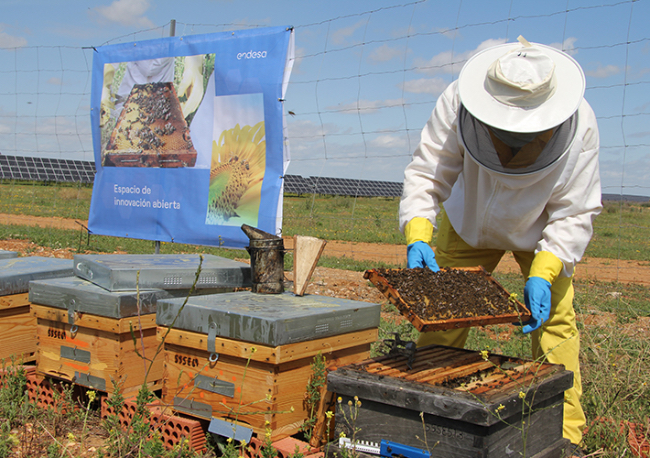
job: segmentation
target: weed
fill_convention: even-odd
[[[308,419],[306,419],[300,429],[304,434],[308,442],[313,437],[314,427],[318,420],[317,413],[320,403],[323,391],[327,381],[327,371],[325,365],[325,359],[320,352],[313,358],[313,363],[311,364],[312,374],[307,384],[305,394],[304,406],[309,415]]]

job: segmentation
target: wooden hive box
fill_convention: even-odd
[[[146,382],[151,390],[162,388],[163,354],[155,355],[158,347],[155,315],[156,301],[162,297],[172,297],[172,291],[155,290],[111,292],[83,279],[74,277],[34,281],[30,283],[30,295],[32,315],[36,320],[36,333],[38,340],[37,375],[62,379],[79,385],[109,393],[114,392],[114,381],[118,383],[123,393],[128,394],[135,392]]]
[[[8,365],[12,364],[12,360],[17,364],[35,361],[36,357],[37,342],[36,335],[36,321],[30,313],[30,303],[28,299],[28,293],[23,293],[5,296],[0,296],[0,360],[3,360],[3,365]]]
[[[35,279],[72,275],[72,260],[40,257],[18,257],[13,255],[14,252],[7,252],[7,256],[0,260],[0,359],[7,365],[12,364],[12,359],[18,364],[35,361],[37,348],[36,327],[36,321],[30,312],[30,304],[28,296],[28,287],[29,281]]]
[[[263,436],[269,428],[273,441],[298,433],[310,414],[304,405],[305,393],[313,372],[314,357],[321,353],[327,367],[334,367],[364,360],[369,356],[370,345],[377,340],[380,306],[375,304],[318,296],[296,296],[291,293],[266,295],[249,292],[239,292],[191,298],[179,315],[180,300],[160,300],[157,315],[159,325],[158,334],[165,347],[165,369],[162,400],[180,412],[211,421],[210,431],[223,435],[231,435],[236,424],[235,438],[249,438],[254,433]],[[317,414],[320,420],[325,417],[322,411]],[[168,327],[173,320],[174,328]]]
[[[328,389],[341,398],[335,416],[337,437],[343,431],[349,438],[357,428],[356,440],[375,442],[386,440],[430,451],[432,456],[499,458],[511,456],[523,456],[540,458],[563,457],[569,442],[562,437],[564,391],[572,386],[573,374],[561,366],[442,346],[431,345],[417,349],[410,370],[407,355],[385,356],[340,368],[328,374]],[[362,404],[355,409],[355,395]],[[349,420],[356,410],[357,418],[353,423]]]

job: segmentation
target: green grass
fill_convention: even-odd
[[[605,202],[603,211],[596,219],[594,223],[594,234],[586,254],[586,256],[616,259],[644,261],[646,266],[650,266],[650,206],[636,203]]]
[[[35,182],[14,182],[3,179],[0,183],[0,213],[50,217],[54,216],[59,217],[85,220],[88,219],[92,189],[91,185],[75,184],[46,184]]]
[[[295,234],[312,236],[330,240],[335,240],[374,243],[402,244],[404,239],[398,228],[398,214],[399,198],[378,198],[339,196],[322,196],[318,195],[300,196],[288,196],[284,197],[284,215],[283,234],[291,236]]]
[[[313,195],[284,195],[284,208],[283,234],[289,236],[297,234],[317,237],[327,240],[403,245],[405,240],[398,228],[398,216],[399,198],[379,198]],[[639,261],[650,267],[650,204],[606,202],[602,213],[595,219],[594,234],[585,254],[589,257]],[[41,183],[3,180],[0,184],[0,213],[17,214],[49,217],[53,216],[83,220],[88,218],[92,188],[88,185],[70,184],[57,184],[45,185]]]

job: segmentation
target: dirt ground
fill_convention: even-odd
[[[603,282],[633,283],[650,286],[650,262],[592,258],[586,256],[576,268],[575,278],[582,280],[597,280]],[[325,256],[390,263],[400,265],[406,265],[406,247],[402,245],[389,245],[333,241],[327,241],[323,254]],[[324,286],[340,289],[345,296],[347,288],[352,288],[367,283],[362,277],[363,273],[334,269],[316,268],[313,284],[317,291]],[[0,214],[0,224],[29,225],[76,230],[82,230],[87,227],[87,221],[52,217],[38,217],[23,215]],[[50,256],[62,258],[71,258],[75,253],[67,249],[49,249],[30,245],[23,240],[0,240],[0,249],[15,251],[23,253],[29,251],[34,255]],[[511,254],[507,253],[497,267],[496,272],[519,272],[518,266]],[[285,249],[293,249],[293,238],[285,238]]]

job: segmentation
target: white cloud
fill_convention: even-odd
[[[303,56],[307,54],[306,48],[301,47],[297,47],[295,50],[295,56],[293,65],[292,70],[292,75],[303,74],[305,73],[301,70],[301,66],[303,59],[302,55]]]
[[[354,32],[364,25],[365,25],[367,21],[361,20],[356,23],[350,26],[339,29],[333,32],[331,37],[331,41],[335,44],[339,45],[345,42],[348,38],[354,34]]]
[[[411,93],[422,94],[430,94],[436,96],[442,93],[449,83],[442,78],[423,78],[419,79],[404,82],[403,87],[404,91]]]
[[[366,114],[378,112],[380,109],[393,107],[402,105],[403,101],[400,99],[395,99],[391,100],[376,100],[372,101],[366,100],[361,100],[352,102],[345,104],[327,107],[328,110],[337,111],[343,114],[355,114],[359,112]]]
[[[561,43],[557,42],[549,44],[549,46],[563,51],[568,54],[572,56],[576,55],[578,51],[577,51],[575,47],[575,43],[578,39],[575,37],[570,37],[566,39]]]
[[[383,43],[383,45],[374,49],[370,54],[368,58],[370,61],[377,62],[386,62],[398,57],[404,57],[404,49],[393,47]]]
[[[483,50],[499,44],[505,43],[506,39],[490,39],[484,41],[475,49],[461,53],[454,53],[450,50],[438,54],[429,59],[415,58],[414,63],[417,72],[426,74],[432,76],[440,74],[449,74],[458,71],[467,60],[475,54]]]
[[[292,120],[288,118],[288,126],[287,126],[292,152],[294,149],[294,142],[298,139],[302,142],[317,141],[322,142],[322,137],[336,133],[340,130],[333,123],[327,123],[320,125],[308,120]]]
[[[23,47],[27,45],[27,41],[25,38],[21,37],[14,36],[2,31],[5,26],[2,24],[0,24],[0,48],[5,49],[10,49]]]
[[[149,8],[149,0],[115,0],[110,5],[97,7],[96,10],[102,17],[111,22],[118,23],[125,26],[153,27],[153,22],[144,15]]]
[[[621,68],[617,66],[613,65],[608,65],[602,66],[604,65],[599,64],[597,68],[594,70],[585,71],[585,75],[597,78],[605,78],[621,73]]]
[[[407,142],[404,136],[398,136],[390,134],[383,134],[379,135],[370,141],[370,145],[375,148],[403,149],[402,150],[406,149]]]

